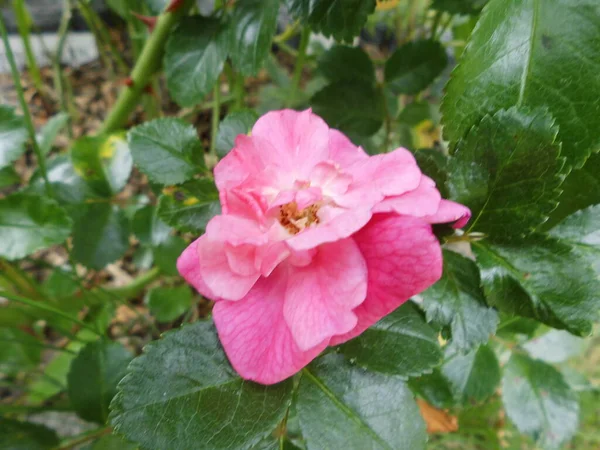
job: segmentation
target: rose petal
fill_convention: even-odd
[[[428,223],[421,219],[408,216],[401,216],[386,214],[377,214],[365,228],[354,235],[354,239],[358,245],[366,262],[368,270],[368,287],[366,300],[353,311],[359,319],[355,328],[349,332],[332,338],[331,345],[338,345],[360,334],[380,319],[394,310],[413,296],[423,291],[433,284],[442,276],[442,257],[441,248]]]
[[[455,202],[447,200],[442,200],[436,213],[430,216],[423,217],[430,223],[448,223],[455,222],[452,227],[457,229],[465,226],[469,221],[471,217],[471,212],[469,208]]]
[[[205,283],[200,268],[200,263],[197,246],[199,241],[204,238],[201,237],[189,245],[179,257],[177,263],[177,268],[182,277],[200,293],[204,297],[215,300],[218,298]]]
[[[433,180],[426,176],[422,176],[419,186],[415,189],[399,196],[388,197],[374,207],[374,212],[394,212],[398,214],[420,217],[431,215],[437,213],[441,200],[441,196]]]
[[[329,340],[325,340],[308,351],[303,351],[299,349],[283,317],[283,302],[287,281],[285,268],[277,268],[270,277],[260,279],[246,297],[237,302],[218,301],[213,309],[213,317],[222,344],[231,364],[242,378],[265,384],[277,383],[293,375],[304,367],[326,348]]]

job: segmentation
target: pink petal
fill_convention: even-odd
[[[390,153],[375,155],[352,165],[345,170],[352,175],[354,180],[345,194],[335,201],[341,206],[350,207],[363,206],[363,207],[372,206],[389,196],[397,196],[416,189],[419,185],[422,175],[414,157],[408,150],[400,148]]]
[[[457,229],[465,226],[471,218],[471,210],[465,206],[455,202],[447,200],[441,200],[438,211],[430,216],[423,218],[430,223],[438,224],[436,223],[448,223],[455,222],[452,227]]]
[[[256,274],[257,270],[257,255],[256,257],[257,247],[253,245],[245,244],[238,246],[225,245],[225,252],[229,268],[236,274],[244,276],[252,276]]]
[[[206,229],[206,233],[211,240],[225,242],[235,246],[245,244],[261,245],[268,243],[268,236],[259,226],[255,221],[238,216],[230,215],[218,215],[211,219],[207,225]]]
[[[286,321],[300,350],[308,350],[335,335],[346,333],[356,326],[357,316],[351,311],[365,300],[367,289],[367,269],[364,260],[356,243],[351,238],[320,246],[311,263],[304,267],[295,267],[290,271],[283,312]]]
[[[335,129],[330,129],[329,134],[330,159],[336,162],[343,168],[347,167],[362,160],[368,159],[369,155],[360,147],[355,146],[343,133]]]
[[[256,269],[253,274],[246,275],[234,272],[231,268],[226,251],[226,245],[222,242],[210,240],[206,234],[197,240],[197,249],[199,257],[200,272],[205,283],[214,295],[213,299],[220,298],[230,300],[238,300],[244,297],[256,282],[260,276],[260,272]]]
[[[441,200],[441,196],[433,180],[426,176],[422,176],[419,186],[416,189],[399,196],[388,197],[374,207],[374,212],[395,212],[398,214],[421,217],[435,214],[439,207]]]
[[[264,210],[266,209],[266,205],[261,202],[261,198],[251,193],[246,192],[239,189],[233,189],[221,191],[219,196],[222,207],[223,215],[234,215],[260,223],[264,221]]]
[[[342,171],[337,164],[330,161],[322,162],[316,165],[310,175],[310,181],[311,185],[319,187],[325,196],[328,196],[333,198],[346,192],[353,180],[353,177],[349,174]]]
[[[368,223],[372,215],[370,209],[345,209],[325,206],[320,209],[318,214],[321,220],[318,225],[310,227],[291,237],[286,241],[290,248],[297,250],[307,250],[328,242],[334,242],[348,237]]]
[[[204,281],[200,269],[200,261],[197,248],[198,242],[204,237],[201,237],[189,245],[179,257],[177,263],[177,268],[182,277],[191,285],[203,296],[213,300],[218,298],[209,288]]]
[[[265,384],[277,383],[295,374],[304,367],[326,348],[328,340],[319,343],[313,348],[307,351],[300,350],[295,342],[283,316],[283,302],[287,281],[285,268],[279,268],[269,277],[260,279],[246,297],[237,302],[221,301],[217,302],[213,310],[213,317],[222,344],[231,364],[242,378]]]
[[[329,159],[329,128],[323,120],[309,109],[302,112],[287,109],[278,111],[273,111],[264,115],[257,121],[252,130],[252,136],[261,138],[270,142],[271,146],[277,148],[285,154],[285,161],[291,177],[295,179],[305,179],[312,168],[321,161]]]
[[[368,288],[366,300],[354,310],[358,318],[358,325],[350,332],[332,338],[331,345],[340,344],[360,334],[366,329],[401,305],[413,296],[425,290],[439,279],[442,273],[442,255],[441,248],[428,223],[418,218],[385,214],[377,214],[368,225],[355,234],[354,238],[362,253],[368,267]]]

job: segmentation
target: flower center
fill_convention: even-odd
[[[280,207],[278,220],[285,229],[292,234],[296,234],[308,227],[314,224],[318,224],[320,220],[317,214],[320,205],[315,203],[303,209],[299,210],[296,202],[294,201],[289,203],[285,204]]]

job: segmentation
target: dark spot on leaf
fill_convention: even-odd
[[[531,273],[524,273],[523,277],[525,281],[526,280],[527,280],[531,278]]]
[[[185,200],[186,197],[184,193],[180,191],[176,191],[174,194],[174,197],[176,200],[181,202]]]
[[[552,48],[553,44],[552,38],[545,34],[542,34],[541,40],[543,48],[548,49],[548,50]]]

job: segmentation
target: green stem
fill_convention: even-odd
[[[20,269],[7,261],[0,259],[0,271],[4,276],[16,289],[20,293],[38,300],[44,298],[44,297],[36,282]]]
[[[160,68],[165,43],[172,29],[178,22],[181,16],[189,10],[193,2],[187,2],[174,12],[165,12],[158,17],[156,25],[131,73],[131,86],[126,86],[121,92],[112,110],[106,119],[99,133],[108,133],[116,131],[125,125],[129,116],[138,103],[140,97],[153,76]]]
[[[68,450],[77,447],[86,442],[97,439],[103,436],[112,432],[112,429],[109,427],[105,427],[93,430],[84,433],[76,437],[62,442],[59,446],[54,448],[53,450]]]
[[[48,178],[46,162],[45,156],[40,149],[36,138],[36,134],[31,115],[27,104],[25,100],[23,89],[20,79],[20,74],[17,67],[9,40],[3,17],[0,14],[0,31],[5,48],[7,58],[9,62],[14,83],[18,96],[19,101],[23,112],[24,118],[32,143],[33,149],[36,155],[41,173],[45,183],[45,187],[48,194],[53,197],[53,190]]]
[[[43,94],[45,90],[40,69],[35,58],[31,44],[30,36],[32,20],[24,0],[13,0],[13,9],[19,33],[22,39],[27,62],[27,66],[30,72],[34,85],[39,92]]]
[[[279,44],[283,42],[285,42],[291,38],[296,35],[299,27],[299,21],[295,21],[292,25],[288,25],[284,31],[280,34],[274,37],[273,42],[277,44]]]
[[[441,10],[438,10],[435,15],[433,23],[431,29],[431,39],[435,39],[438,29],[443,13]]]
[[[161,274],[160,269],[156,267],[137,277],[129,284],[123,287],[111,288],[106,288],[104,289],[109,295],[125,298],[133,298],[140,294],[149,284],[158,279]]]
[[[58,34],[59,39],[56,52],[52,61],[54,72],[53,76],[55,89],[59,98],[61,111],[67,114],[69,114],[72,119],[74,116],[70,114],[72,111],[72,107],[69,101],[69,97],[64,84],[68,83],[61,68],[62,57],[70,24],[72,17],[72,13],[70,0],[64,0],[63,11],[59,27]],[[67,124],[68,134],[71,139],[73,136],[73,127],[72,120],[69,120]]]
[[[70,321],[78,325],[91,331],[100,336],[103,334],[101,333],[93,327],[78,319],[53,307],[47,305],[43,303],[9,293],[5,291],[1,291],[0,296],[12,301],[19,303],[51,313],[61,317]]]
[[[212,115],[211,135],[210,154],[216,157],[216,145],[219,123],[220,123],[221,91],[220,93],[221,86],[218,80],[214,88]]]
[[[306,54],[310,38],[310,29],[306,26],[302,31],[300,44],[298,51],[298,55],[295,66],[292,84],[287,103],[287,107],[292,107],[295,102],[298,90],[299,90],[303,72],[304,65],[306,60]]]
[[[385,97],[384,86],[380,84],[380,89],[384,114],[385,138],[383,143],[382,152],[387,153],[389,149],[391,135],[392,123],[392,118],[387,104],[387,100]]]
[[[15,339],[10,339],[0,338],[0,342],[15,343],[25,346],[35,347],[45,349],[53,350],[67,353],[77,355],[77,353],[68,349],[62,347],[56,346],[50,344],[46,344],[39,342]]]

